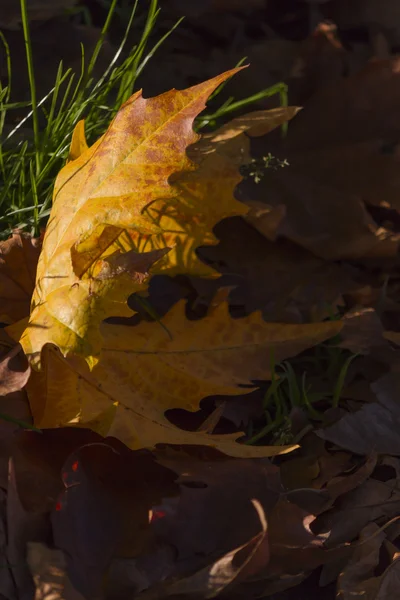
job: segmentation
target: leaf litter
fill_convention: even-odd
[[[39,243],[18,231],[1,245],[0,279],[2,286],[0,313],[6,327],[2,338],[1,399],[14,422],[1,454],[5,472],[0,485],[9,498],[0,504],[6,562],[0,592],[8,599],[30,596],[58,572],[53,588],[60,598],[238,598],[289,597],[290,589],[346,600],[358,593],[369,600],[387,600],[397,594],[399,570],[400,453],[397,428],[399,308],[396,152],[381,152],[396,131],[397,59],[370,64],[364,71],[310,95],[302,112],[294,108],[258,112],[231,121],[186,149],[194,140],[190,125],[212,90],[228,74],[197,88],[199,106],[175,125],[185,133],[152,180],[140,155],[130,169],[144,169],[140,204],[126,218],[132,182],[123,172],[106,191],[91,196],[97,174],[115,153],[126,156],[135,122],[147,111],[165,123],[165,98],[144,100],[137,94],[130,103],[140,102],[135,114],[127,103],[107,135],[120,137],[109,146],[101,141],[87,149],[81,123],[74,135],[69,161],[56,182],[54,208],[44,240],[34,292]],[[76,191],[89,201],[56,262],[52,263],[52,244],[58,245],[67,201]],[[267,412],[277,425],[282,392],[279,376],[285,379],[291,407],[278,432],[272,427],[255,443],[248,443]],[[265,161],[259,183],[252,181],[252,157],[271,155],[290,163],[285,169]],[[155,321],[144,308],[158,295],[155,305],[163,308]],[[326,378],[342,379],[336,391],[326,389]],[[171,91],[169,98],[178,104],[186,93]],[[67,309],[60,300],[63,285],[69,292]],[[278,127],[292,118],[285,138]],[[75,174],[86,167],[85,180],[74,181]],[[293,370],[279,365],[288,358]],[[167,279],[175,292],[168,297]],[[36,431],[27,430],[31,417]],[[149,134],[143,119],[144,141]]]

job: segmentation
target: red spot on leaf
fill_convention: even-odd
[[[78,470],[79,466],[79,462],[77,459],[72,465],[72,469],[75,473]]]
[[[61,511],[62,507],[62,505],[60,501],[58,501],[55,506],[55,510],[58,512]]]
[[[152,512],[151,510],[151,515],[150,522],[154,522],[166,516],[166,512],[161,510],[153,510]]]

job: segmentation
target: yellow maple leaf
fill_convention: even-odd
[[[204,109],[207,98],[218,85],[239,70],[235,69],[184,91],[173,90],[151,99],[144,99],[138,91],[122,107],[104,135],[91,147],[87,149],[81,123],[75,133],[71,147],[70,160],[58,175],[55,186],[53,204],[40,258],[29,323],[20,341],[32,363],[40,364],[40,351],[46,343],[54,343],[64,354],[73,353],[83,356],[91,367],[96,364],[101,347],[100,323],[107,317],[132,314],[126,303],[128,295],[146,288],[149,267],[173,248],[170,263],[180,262],[179,271],[193,272],[189,265],[202,265],[195,255],[196,245],[213,240],[211,229],[223,216],[241,214],[247,209],[233,198],[233,190],[226,192],[223,209],[209,201],[201,184],[195,184],[201,208],[188,197],[181,200],[183,191],[179,185],[172,185],[169,178],[175,173],[192,170],[197,167],[186,154],[186,147],[198,139],[192,128],[194,118]],[[149,248],[151,236],[164,236],[166,242]],[[171,220],[181,226],[175,235],[170,229]],[[163,217],[153,218],[162,211]],[[178,243],[184,236],[184,246]]]
[[[138,251],[142,252],[172,247],[171,251],[155,263],[150,269],[151,274],[167,274],[171,276],[183,273],[200,277],[213,277],[220,276],[213,269],[199,260],[193,250],[199,246],[213,244],[218,242],[212,231],[215,224],[226,217],[247,214],[250,208],[234,199],[234,190],[243,178],[238,167],[251,161],[249,136],[255,137],[264,135],[294,117],[300,109],[296,107],[281,107],[273,109],[249,113],[232,120],[214,132],[204,135],[188,149],[188,156],[197,166],[196,170],[179,174],[175,179],[174,183],[181,193],[171,202],[160,199],[144,211],[154,223],[160,227],[162,234],[147,236],[137,233],[133,234]]]
[[[157,323],[144,321],[136,326],[102,324],[104,346],[99,363],[91,371],[80,357],[63,358],[58,350],[50,346],[44,347],[42,371],[32,373],[27,389],[36,425],[41,428],[74,425],[91,427],[102,433],[116,437],[132,448],[154,447],[157,443],[178,444],[196,444],[212,446],[231,456],[271,456],[289,451],[297,446],[281,447],[257,447],[236,443],[243,433],[227,435],[211,435],[203,431],[185,431],[173,425],[165,416],[165,411],[174,407],[196,412],[202,398],[212,395],[238,395],[252,390],[238,386],[269,377],[270,354],[272,350],[277,361],[290,357],[337,334],[343,325],[339,322],[331,322],[294,325],[264,322],[260,312],[241,319],[231,319],[226,301],[216,304],[206,317],[197,321],[189,321],[185,316],[185,303],[181,300],[166,316],[163,321],[173,339]]]

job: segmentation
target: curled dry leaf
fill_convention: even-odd
[[[27,393],[24,387],[30,376],[30,366],[19,345],[14,342],[5,334],[4,329],[0,329],[0,437],[1,441],[0,448],[0,485],[7,487],[8,460],[10,451],[10,447],[17,431],[22,427],[31,425],[32,419]]]
[[[36,273],[40,250],[40,241],[26,234],[16,230],[9,239],[0,243],[0,322],[13,323],[29,315],[31,299],[35,284]]]
[[[226,454],[243,457],[270,456],[289,451],[297,446],[261,447],[239,444],[235,441],[244,434],[213,435],[203,432],[184,431],[172,425],[164,415],[166,409],[179,408],[189,411],[198,410],[200,401],[209,395],[241,395],[252,380],[269,378],[268,357],[273,350],[277,361],[297,354],[337,334],[342,327],[339,321],[293,325],[264,322],[259,312],[242,319],[232,319],[226,302],[215,303],[206,318],[190,322],[185,316],[185,303],[181,300],[162,320],[171,337],[156,323],[143,321],[136,326],[103,324],[102,331],[104,342],[101,359],[91,373],[82,360],[75,357],[64,359],[56,349],[47,345],[43,352],[43,366],[41,372],[33,372],[27,388],[35,421],[42,428],[78,424],[89,427],[102,413],[113,421],[107,434],[118,438],[132,448],[152,447],[158,443],[179,444],[194,444],[214,446]]]
[[[234,69],[201,84],[182,91],[173,90],[152,99],[144,99],[138,91],[121,108],[104,135],[91,148],[85,149],[80,124],[71,151],[72,158],[83,151],[75,160],[69,161],[59,174],[55,186],[52,210],[43,243],[29,324],[20,340],[26,354],[36,363],[40,364],[40,353],[44,344],[52,343],[58,346],[63,354],[74,353],[83,356],[91,367],[96,363],[101,347],[100,323],[109,316],[127,316],[132,313],[125,302],[130,294],[145,288],[145,276],[152,264],[172,248],[169,258],[163,257],[162,268],[204,275],[212,273],[195,255],[196,246],[213,241],[212,226],[224,216],[243,213],[247,209],[233,198],[233,188],[227,186],[224,199],[214,203],[207,197],[210,181],[199,181],[184,174],[180,185],[172,185],[169,180],[174,173],[193,170],[195,165],[186,154],[187,147],[199,137],[192,130],[193,120],[203,109],[210,93],[223,81],[239,70]],[[129,252],[142,253],[142,267],[132,273],[132,262],[126,270],[117,255]],[[119,264],[112,277],[101,277],[110,261]]]
[[[12,349],[5,348],[6,352],[2,352],[3,349],[0,345],[0,396],[5,396],[14,392],[20,391],[26,384],[30,375],[30,367],[28,362],[23,353],[20,345],[16,344]]]

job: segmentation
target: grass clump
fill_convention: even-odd
[[[325,411],[330,408],[337,408],[341,399],[346,377],[351,364],[358,355],[338,347],[332,343],[321,344],[305,355],[277,364],[271,358],[271,381],[265,393],[263,400],[263,415],[261,419],[251,423],[247,435],[247,444],[265,443],[266,438],[271,443],[279,445],[298,442],[301,436],[313,428],[312,421],[321,425],[324,420]],[[306,427],[306,431],[300,431],[297,435],[292,432],[292,413],[297,410],[301,410],[309,423]]]
[[[149,38],[159,14],[158,0],[151,0],[145,24],[139,42],[127,52],[126,47],[129,33],[132,28],[138,0],[134,4],[122,40],[106,70],[97,81],[92,74],[119,0],[112,0],[98,41],[91,56],[87,58],[82,45],[80,74],[76,74],[70,69],[65,70],[60,61],[53,88],[41,99],[37,100],[33,55],[27,13],[26,0],[20,0],[22,22],[26,51],[30,90],[30,103],[11,102],[11,85],[0,82],[0,227],[3,238],[8,236],[12,228],[20,227],[36,235],[50,212],[54,179],[66,160],[73,130],[79,120],[85,117],[85,129],[89,142],[102,134],[121,105],[133,92],[136,80],[157,49],[180,21],[164,36],[149,48]],[[27,114],[16,126],[7,131],[6,120],[12,109],[27,107]],[[12,60],[5,37],[1,34],[1,39],[7,59],[8,82],[11,82]],[[33,128],[31,139],[20,139],[23,125]]]
[[[86,56],[84,47],[81,48],[81,63],[80,74],[64,68],[60,62],[52,89],[42,98],[37,98],[34,60],[27,13],[27,0],[20,0],[22,26],[25,44],[30,93],[30,102],[13,102],[11,89],[12,59],[5,36],[0,32],[0,39],[6,56],[7,68],[7,83],[0,82],[0,235],[2,239],[7,238],[13,228],[18,227],[36,235],[45,223],[51,208],[52,192],[55,178],[67,158],[73,130],[79,120],[85,117],[85,132],[90,143],[102,135],[121,105],[133,93],[137,79],[156,51],[183,19],[178,20],[172,28],[152,45],[149,40],[159,15],[158,0],[151,0],[140,38],[134,47],[128,48],[128,42],[139,0],[135,2],[129,13],[124,12],[129,18],[121,41],[110,63],[104,72],[96,81],[94,69],[114,16],[118,16],[121,9],[120,0],[107,0],[108,12],[97,43],[91,56]],[[285,84],[278,84],[249,97],[238,101],[231,97],[219,107],[214,108],[199,118],[196,123],[196,130],[215,128],[222,120],[229,118],[232,112],[242,110],[266,97],[279,93],[282,104],[287,104],[287,90]],[[8,122],[13,122],[12,110],[26,108],[27,113],[15,126],[9,127]],[[214,99],[222,90],[222,86],[210,97],[211,107],[215,104]]]

